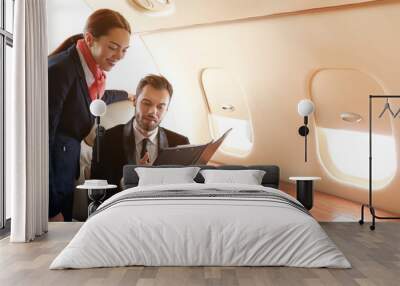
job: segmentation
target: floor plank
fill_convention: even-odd
[[[331,238],[343,252],[352,264],[353,269],[316,269],[281,267],[124,267],[76,270],[49,270],[48,267],[57,254],[62,250],[81,226],[81,223],[49,223],[49,233],[28,244],[10,243],[7,238],[0,241],[0,285],[4,286],[25,285],[110,285],[165,286],[196,285],[202,286],[217,285],[259,286],[272,285],[383,285],[399,285],[400,261],[400,222],[380,222],[375,231],[370,231],[367,225],[362,226],[354,222],[324,222],[320,224]]]

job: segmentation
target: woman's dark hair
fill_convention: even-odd
[[[129,24],[127,20],[118,12],[108,9],[100,9],[91,14],[87,20],[84,30],[84,33],[87,32],[91,33],[95,38],[102,36],[107,35],[110,30],[114,28],[119,28],[123,29],[127,31],[131,34],[131,29]],[[84,38],[83,33],[71,36],[61,43],[49,56],[52,56],[61,52],[69,48],[79,40]]]

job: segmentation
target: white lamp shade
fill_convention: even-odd
[[[301,100],[298,104],[298,112],[300,116],[307,116],[311,114],[314,110],[314,105],[312,101],[308,99],[303,99],[305,100]]]
[[[90,105],[90,111],[92,115],[97,116],[102,116],[106,113],[106,109],[107,109],[106,105],[104,101],[100,99],[95,99],[97,100],[92,101]]]

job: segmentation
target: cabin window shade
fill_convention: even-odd
[[[245,155],[251,150],[253,143],[253,132],[246,98],[240,86],[232,76],[222,68],[208,68],[203,70],[201,78],[209,113],[209,121],[213,138],[218,138],[229,128],[233,129],[219,150],[232,155],[241,156]]]
[[[312,77],[310,85],[311,98],[316,106],[315,121],[318,146],[318,154],[322,164],[327,172],[335,179],[343,183],[356,186],[367,190],[369,175],[368,168],[369,139],[368,132],[369,128],[368,121],[368,99],[370,94],[384,94],[384,90],[373,77],[363,72],[352,69],[322,69]],[[377,118],[383,107],[383,102],[374,102],[373,107],[373,185],[374,189],[381,189],[390,183],[394,176],[397,169],[395,141],[393,136],[391,119],[387,116]],[[341,119],[341,113],[350,112],[360,115],[363,120],[356,122],[348,122]]]

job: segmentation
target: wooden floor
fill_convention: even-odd
[[[357,223],[336,223],[320,223],[331,238],[343,252],[352,264],[353,269],[313,269],[282,267],[129,267],[76,270],[48,270],[49,265],[58,253],[63,249],[80,227],[82,223],[49,223],[49,233],[29,244],[10,244],[7,237],[0,241],[0,285],[5,286],[30,285],[66,285],[70,286],[81,285],[108,285],[165,286],[196,285],[200,286],[223,285],[231,286],[296,285],[359,285],[363,286],[380,285],[385,286],[400,285],[400,222],[388,222],[378,223],[376,231],[370,231],[367,225],[361,226]]]

